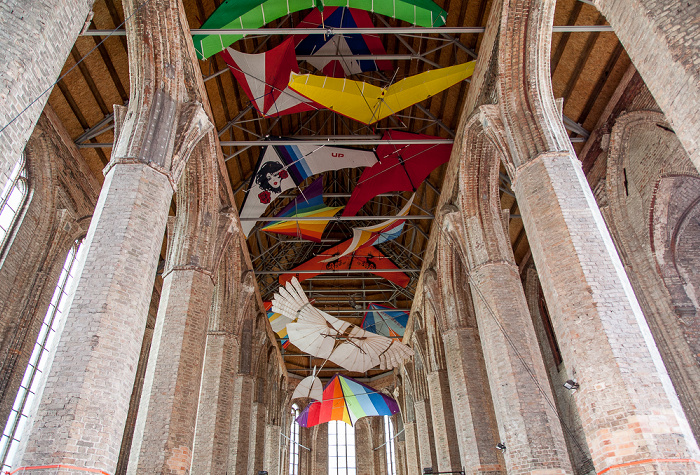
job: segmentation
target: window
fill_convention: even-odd
[[[355,433],[353,427],[341,421],[332,421],[328,423],[328,443],[329,465],[329,475],[356,475],[355,448]]]
[[[16,221],[20,211],[26,200],[28,193],[28,187],[26,173],[26,169],[23,156],[16,164],[10,175],[9,180],[2,191],[0,198],[0,251],[1,251]]]
[[[76,241],[67,256],[49,307],[44,319],[31,356],[5,428],[0,439],[0,459],[3,473],[12,469],[11,463],[20,441],[27,421],[27,416],[34,401],[37,390],[42,379],[41,374],[45,371],[49,353],[57,342],[56,331],[61,324],[68,300],[67,296],[72,292],[75,283],[74,276],[77,269],[77,264],[83,251],[81,241]]]
[[[393,425],[390,416],[384,416],[384,428],[385,444],[387,467],[387,475],[396,475],[397,472],[396,465],[395,451],[394,436],[395,438]]]
[[[299,435],[300,427],[296,419],[299,414],[299,407],[295,404],[293,404],[291,410],[291,416],[292,420],[291,423],[289,441],[290,439],[289,458],[289,475],[299,475],[299,445],[300,439]]]

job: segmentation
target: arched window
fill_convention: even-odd
[[[387,475],[396,475],[397,471],[396,464],[394,438],[395,437],[393,425],[390,416],[384,416],[384,428],[385,444],[387,467]]]
[[[19,159],[10,175],[9,180],[3,189],[0,198],[0,253],[1,253],[12,230],[15,224],[28,195],[28,187],[24,155]]]
[[[355,432],[353,427],[341,421],[332,421],[328,423],[328,439],[329,475],[356,475],[355,440]]]
[[[13,470],[11,464],[25,428],[29,411],[35,401],[35,396],[42,379],[41,375],[45,371],[49,353],[57,342],[56,330],[60,327],[65,312],[69,294],[73,291],[75,284],[74,275],[77,269],[77,264],[83,251],[82,239],[74,243],[70,250],[66,259],[49,307],[44,319],[31,356],[22,381],[0,441],[0,460],[2,464],[2,473]]]
[[[299,414],[299,407],[295,404],[293,404],[291,410],[291,423],[289,441],[290,439],[289,458],[289,475],[299,475],[299,458],[300,428],[299,424],[296,420]]]

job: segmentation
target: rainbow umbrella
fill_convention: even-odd
[[[371,303],[368,310],[365,314],[361,325],[363,329],[374,333],[388,337],[403,337],[408,320],[409,313],[404,311],[399,310],[392,307],[380,305],[375,303]]]
[[[263,231],[286,235],[321,243],[321,237],[330,219],[343,207],[326,207],[323,201],[323,177],[319,177],[281,211],[276,217],[285,218],[328,217],[329,220],[283,220],[274,222],[262,228]]]
[[[352,426],[360,418],[367,416],[390,416],[400,411],[396,400],[378,392],[369,386],[348,377],[337,374],[327,383],[323,391],[323,400],[314,402],[308,405],[295,420],[303,427],[312,427],[316,425],[334,420],[342,421]]]

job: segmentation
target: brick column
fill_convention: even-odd
[[[254,457],[250,450],[250,440],[254,438],[255,423],[253,424],[252,402],[254,394],[255,378],[248,374],[238,374],[234,377],[233,384],[233,399],[228,461],[228,473],[234,474],[243,473],[248,473],[248,459]]]
[[[264,461],[261,470],[265,470],[272,474],[280,473],[280,466],[282,451],[281,441],[282,439],[280,426],[276,424],[269,424],[265,424],[265,431],[264,446],[262,449],[264,452]]]
[[[358,420],[354,427],[355,431],[356,471],[357,475],[374,475],[376,471],[374,466],[375,464],[372,442],[372,429],[370,423],[370,418],[365,417]]]
[[[574,395],[596,470],[615,469],[616,473],[632,473],[639,469],[639,465],[624,465],[632,462],[645,465],[659,473],[699,473],[700,464],[687,459],[700,460],[698,449],[660,356],[581,168],[580,162],[570,153],[542,153],[518,170],[514,187],[563,358],[582,387]]]
[[[84,245],[87,251],[70,309],[53,360],[49,377],[28,434],[20,447],[21,461],[17,467],[32,467],[58,464],[79,467],[62,469],[59,473],[83,473],[82,468],[96,468],[111,474],[115,470],[141,345],[168,209],[173,191],[169,177],[147,165],[139,163],[116,164],[108,171]],[[31,473],[56,473],[56,469],[29,469]]]
[[[251,405],[251,427],[248,436],[248,445],[249,449],[247,473],[258,473],[258,471],[264,470],[265,440],[266,413],[267,409],[265,404],[260,402],[251,402],[248,400],[241,403]]]
[[[418,451],[418,460],[421,474],[424,467],[428,467],[437,468],[433,426],[429,399],[414,401],[416,421],[415,428]]]
[[[446,369],[441,369],[427,373],[428,388],[430,396],[431,411],[436,454],[437,466],[439,471],[446,471],[461,470],[460,456],[452,404],[450,397],[451,390]]]
[[[213,290],[213,283],[210,272],[200,268],[176,268],[165,276],[149,358],[127,473],[186,473],[190,467],[205,344],[207,323]]]
[[[474,328],[450,329],[443,333],[444,346],[449,380],[452,403],[461,463],[467,473],[479,473],[500,474],[504,472],[498,457],[498,452],[494,449],[498,441],[496,428],[496,421],[485,371],[478,330]]]
[[[508,474],[536,473],[559,474],[573,473],[561,427],[553,403],[553,399],[527,304],[519,277],[517,266],[511,262],[488,262],[472,270],[473,297],[490,386],[501,439],[508,448],[503,454]],[[507,341],[502,329],[509,335]]]
[[[416,426],[416,422],[414,421],[404,423],[405,431],[405,442],[406,464],[406,473],[422,473],[423,469],[420,465],[420,458],[418,450],[418,438]]]
[[[697,20],[700,16],[700,2],[685,0],[594,0],[596,5],[610,23],[619,39],[659,106],[666,116],[695,166],[700,170],[700,139],[697,134],[700,127],[700,35],[697,28]]]
[[[53,83],[58,77],[92,7],[94,0],[46,0],[42,1],[4,0],[0,9],[0,62],[3,66],[0,70],[0,129],[4,129],[0,134],[0,191],[3,188],[13,167],[19,158],[49,97]]]
[[[507,155],[505,166],[513,179],[513,185],[563,358],[582,386],[574,395],[595,467],[599,473],[637,473],[641,470],[659,473],[700,473],[700,454],[651,334],[580,165],[572,149],[554,102],[549,71],[554,0],[504,0],[499,51],[499,106],[503,124],[499,134],[501,147]],[[489,128],[499,129],[498,121],[491,121]]]

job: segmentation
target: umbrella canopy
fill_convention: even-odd
[[[306,74],[291,74],[289,87],[303,96],[329,109],[365,124],[371,124],[424,100],[471,76],[475,65],[474,61],[445,68],[432,70],[409,77],[383,88],[359,81]]]
[[[280,287],[272,302],[272,310],[294,320],[286,325],[290,342],[301,350],[319,358],[327,359],[350,371],[363,373],[378,365],[383,369],[390,369],[398,366],[413,355],[413,350],[402,343],[364,330],[357,326],[341,320],[314,307],[310,303],[297,279],[293,278],[285,287]]]
[[[294,277],[300,281],[332,271],[349,269],[358,270],[365,270],[371,273],[375,270],[388,270],[395,269],[397,272],[380,272],[375,274],[390,281],[399,286],[405,288],[410,281],[408,275],[400,271],[396,265],[378,249],[372,246],[359,249],[353,253],[338,259],[338,255],[349,246],[351,239],[326,250],[293,269],[288,273],[281,275],[279,279],[280,284],[284,285]],[[299,271],[315,271],[311,272],[299,273]]]
[[[202,29],[238,29],[243,28],[255,30],[288,14],[314,7],[321,9],[325,7],[349,7],[361,9],[409,22],[417,26],[428,27],[437,27],[445,24],[447,13],[431,0],[384,0],[380,2],[364,0],[225,0],[202,25]],[[214,34],[193,36],[194,47],[199,59],[205,59],[217,53],[246,35]]]
[[[289,38],[276,47],[264,53],[256,54],[248,54],[237,51],[232,48],[227,48],[220,53],[222,57],[248,97],[257,110],[265,116],[272,117],[318,109],[322,107],[303,97],[288,87],[290,73],[299,71],[294,53],[293,40]]]
[[[364,170],[343,212],[343,216],[353,216],[371,199],[379,194],[397,191],[415,191],[434,169],[449,161],[452,149],[452,144],[396,145],[388,142],[377,147],[376,153],[381,162]],[[419,139],[435,139],[439,137],[396,131],[386,131],[382,140]]]
[[[396,218],[393,218],[373,226],[353,228],[353,237],[348,246],[338,257],[331,257],[323,262],[330,262],[343,257],[359,249],[389,241],[396,238],[401,234],[405,221],[402,217],[408,215],[413,202],[414,194],[398,214]]]
[[[403,311],[387,306],[371,303],[368,310],[365,314],[361,325],[363,329],[388,337],[403,337],[409,316],[408,312]]]
[[[293,218],[316,217],[332,217],[343,207],[326,207],[323,201],[323,177],[320,177],[305,189],[276,216],[280,218],[289,217]],[[320,243],[323,232],[329,221],[328,220],[288,221],[281,220],[270,224],[262,228],[263,231],[291,236]]]
[[[399,412],[398,404],[394,399],[378,392],[369,386],[361,383],[351,378],[337,374],[328,382],[323,391],[323,399],[312,403],[303,410],[296,420],[302,427],[312,427],[319,424],[335,420],[342,421],[353,426],[358,419],[368,416],[389,416]]]
[[[296,40],[296,55],[311,55],[318,56],[306,61],[329,77],[342,77],[366,71],[392,70],[392,61],[382,60],[357,60],[352,58],[353,55],[382,55],[387,54],[378,35],[361,34],[341,35],[314,35],[298,36]],[[373,28],[374,26],[367,11],[353,8],[344,8],[328,7],[321,12],[313,9],[296,28]],[[343,55],[342,60],[323,58],[324,55]]]
[[[292,400],[299,398],[311,398],[320,401],[323,397],[323,389],[321,381],[315,374],[313,374],[305,378],[299,382],[292,395]],[[315,367],[313,372],[315,373]]]
[[[297,187],[308,177],[330,170],[371,166],[378,162],[374,151],[338,147],[307,145],[300,142],[299,145],[275,146],[270,146],[263,148],[240,212],[240,218],[258,218],[263,215],[268,205],[284,191]],[[256,223],[252,220],[242,220],[242,228],[244,233],[247,237]]]

